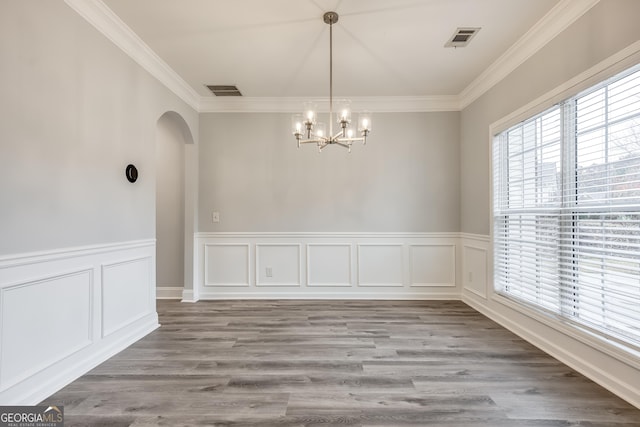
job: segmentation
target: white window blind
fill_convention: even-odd
[[[563,102],[496,135],[493,144],[493,231],[495,288],[497,292],[542,310],[548,311],[605,336],[640,347],[640,66],[634,68]]]

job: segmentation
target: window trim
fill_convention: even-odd
[[[500,133],[521,122],[541,113],[566,99],[576,96],[626,70],[640,64],[640,41],[637,41],[557,87],[549,91],[504,117],[492,123],[489,127],[488,143],[489,163],[489,222],[488,269],[487,298],[513,310],[614,358],[636,369],[640,369],[640,349],[632,344],[628,344],[601,333],[595,333],[586,326],[564,318],[548,310],[496,292],[494,280],[494,239],[495,235],[494,224],[493,145],[495,137]]]

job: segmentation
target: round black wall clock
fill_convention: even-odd
[[[138,177],[138,171],[136,167],[132,164],[128,164],[126,168],[125,172],[127,180],[132,183],[136,182],[136,181]]]

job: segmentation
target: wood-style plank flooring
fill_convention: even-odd
[[[447,301],[242,301],[186,303],[159,300],[158,310],[162,327],[44,401],[42,404],[64,404],[66,426],[260,426],[450,426],[471,427],[640,426],[640,411],[460,302]]]

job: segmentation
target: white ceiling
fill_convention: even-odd
[[[339,13],[340,19],[334,27],[334,95],[340,97],[390,97],[459,95],[552,9],[560,3],[576,2],[568,0],[103,0],[106,5],[129,27],[200,96],[211,97],[206,84],[236,84],[246,97],[312,97],[327,96],[329,83],[329,26],[322,21],[323,12],[332,10]],[[443,47],[458,27],[482,27],[468,47],[455,49]]]

